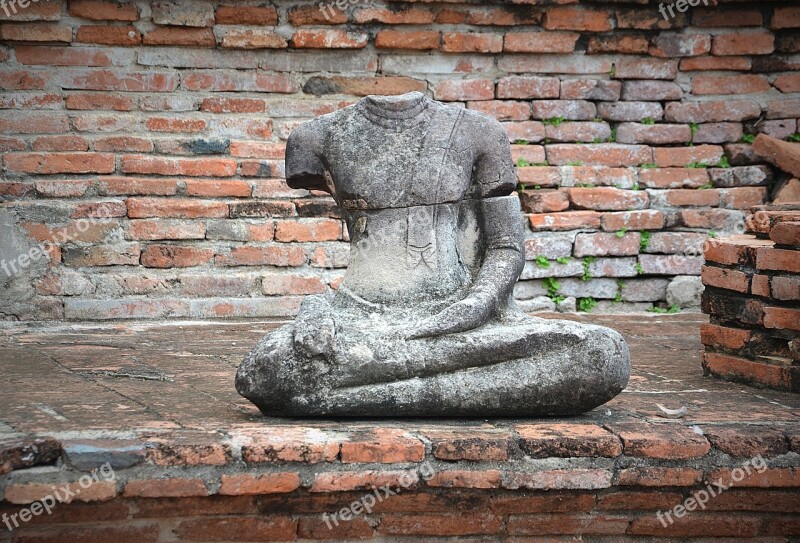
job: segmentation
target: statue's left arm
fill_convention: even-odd
[[[480,200],[478,214],[483,257],[479,271],[466,297],[426,321],[410,334],[412,338],[431,337],[472,330],[488,322],[508,301],[524,266],[523,234],[519,200],[513,193],[516,187],[516,175],[511,156],[508,138],[502,125],[493,119],[478,117],[481,122],[479,129],[469,131],[476,138],[475,147],[480,149],[473,168],[472,189],[469,196]]]

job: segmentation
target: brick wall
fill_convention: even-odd
[[[0,259],[11,271],[0,271],[0,316],[11,319],[82,319],[184,317],[287,316],[295,312],[302,295],[334,289],[347,262],[346,234],[330,197],[288,189],[282,179],[285,138],[300,122],[350,104],[368,93],[387,94],[416,90],[492,114],[505,123],[519,168],[529,262],[516,293],[525,309],[573,308],[608,310],[697,304],[702,245],[709,233],[734,231],[749,207],[766,202],[774,171],[758,163],[747,142],[758,131],[784,139],[796,136],[800,104],[800,9],[795,1],[729,2],[691,8],[666,22],[655,5],[618,1],[516,1],[509,4],[410,1],[382,7],[349,0],[346,11],[298,2],[141,1],[118,3],[95,0],[41,1],[24,7],[8,2],[9,15],[0,8],[0,145],[3,173],[0,183]]]

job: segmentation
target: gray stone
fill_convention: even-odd
[[[700,277],[696,276],[678,276],[673,279],[667,288],[666,295],[667,304],[671,306],[676,305],[681,308],[692,308],[699,307],[701,303],[701,299],[704,288]]]
[[[631,370],[628,348],[619,333],[605,327],[527,317],[513,301],[514,287],[524,267],[523,228],[508,137],[499,121],[479,112],[441,104],[416,92],[394,97],[368,96],[354,105],[303,124],[294,131],[287,142],[286,159],[287,182],[290,188],[327,191],[335,198],[350,231],[351,254],[348,269],[334,296],[318,295],[304,298],[295,322],[266,335],[238,368],[236,389],[268,415],[309,416],[464,416],[469,417],[575,415],[604,404],[625,388]],[[525,309],[542,306],[554,310],[554,303],[531,297]]]
[[[214,25],[214,7],[212,3],[206,0],[194,0],[191,2],[183,2],[175,0],[159,0],[152,3],[152,17],[153,23],[160,25],[174,25],[196,27],[207,27]]]
[[[637,279],[625,281],[622,286],[622,296],[625,301],[630,302],[651,302],[664,300],[666,295],[666,290],[670,282],[668,279],[662,279],[655,278],[651,279]]]
[[[708,170],[709,176],[715,187],[727,188],[747,186],[767,186],[773,177],[772,169],[768,166],[760,165],[758,166],[746,166],[734,167],[726,169],[719,169],[713,168]]]
[[[541,312],[554,312],[556,309],[556,305],[554,301],[544,295],[539,297],[518,302],[517,304],[520,310],[526,313]]]
[[[557,305],[557,311],[564,313],[573,313],[577,311],[577,299],[574,297],[568,297],[561,301]]]

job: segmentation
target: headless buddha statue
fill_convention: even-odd
[[[511,293],[524,265],[522,222],[508,137],[499,121],[481,113],[435,102],[415,92],[393,97],[368,96],[356,104],[301,125],[289,137],[286,153],[286,174],[289,187],[329,191],[342,210],[351,239],[350,265],[334,297],[310,296],[303,301],[296,321],[267,334],[242,363],[236,378],[237,390],[268,415],[393,417],[408,416],[524,417],[579,414],[605,403],[623,390],[631,373],[628,348],[619,333],[604,327],[530,317],[517,310]]]

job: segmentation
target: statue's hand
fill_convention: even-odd
[[[407,335],[409,339],[441,336],[475,329],[489,321],[493,313],[494,305],[491,300],[471,296],[453,304],[442,311],[426,320]]]

